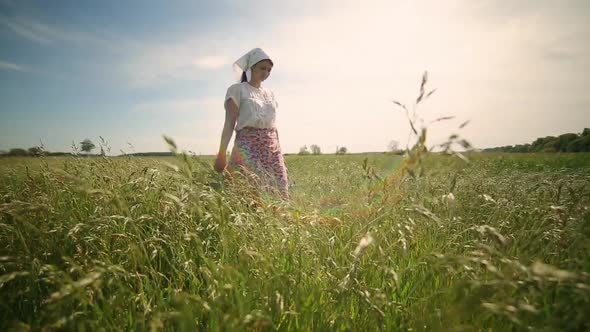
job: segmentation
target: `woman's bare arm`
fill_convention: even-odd
[[[218,155],[225,155],[227,151],[228,146],[234,131],[238,116],[238,107],[232,99],[228,99],[225,103],[225,111],[226,109],[225,117],[225,121],[221,137],[221,140]]]

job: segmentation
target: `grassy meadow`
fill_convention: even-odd
[[[418,159],[391,154],[287,156],[292,200],[286,203],[252,189],[243,177],[225,178],[213,171],[211,158],[181,155],[168,158],[129,157],[0,158],[0,330],[53,330],[108,331],[113,330],[244,331],[581,331],[590,329],[590,154],[470,154],[468,163],[453,155],[425,154]]]

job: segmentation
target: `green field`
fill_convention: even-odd
[[[469,164],[454,156],[430,154],[414,165],[402,156],[386,154],[354,155],[287,156],[292,199],[288,204],[252,190],[240,176],[228,181],[212,170],[212,159],[180,156],[176,158],[122,157],[0,158],[0,330],[167,330],[420,331],[590,331],[590,154],[573,154],[470,154]]]

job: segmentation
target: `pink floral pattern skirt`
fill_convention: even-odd
[[[276,128],[262,128],[246,127],[237,131],[235,140],[230,159],[229,165],[230,169],[237,170],[246,170],[254,173],[259,179],[258,184],[270,191],[277,191],[285,199],[289,199],[288,188],[288,173],[281,150]]]

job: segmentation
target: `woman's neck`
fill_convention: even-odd
[[[261,81],[257,81],[251,80],[247,83],[254,87],[258,88],[258,90],[261,86]]]

